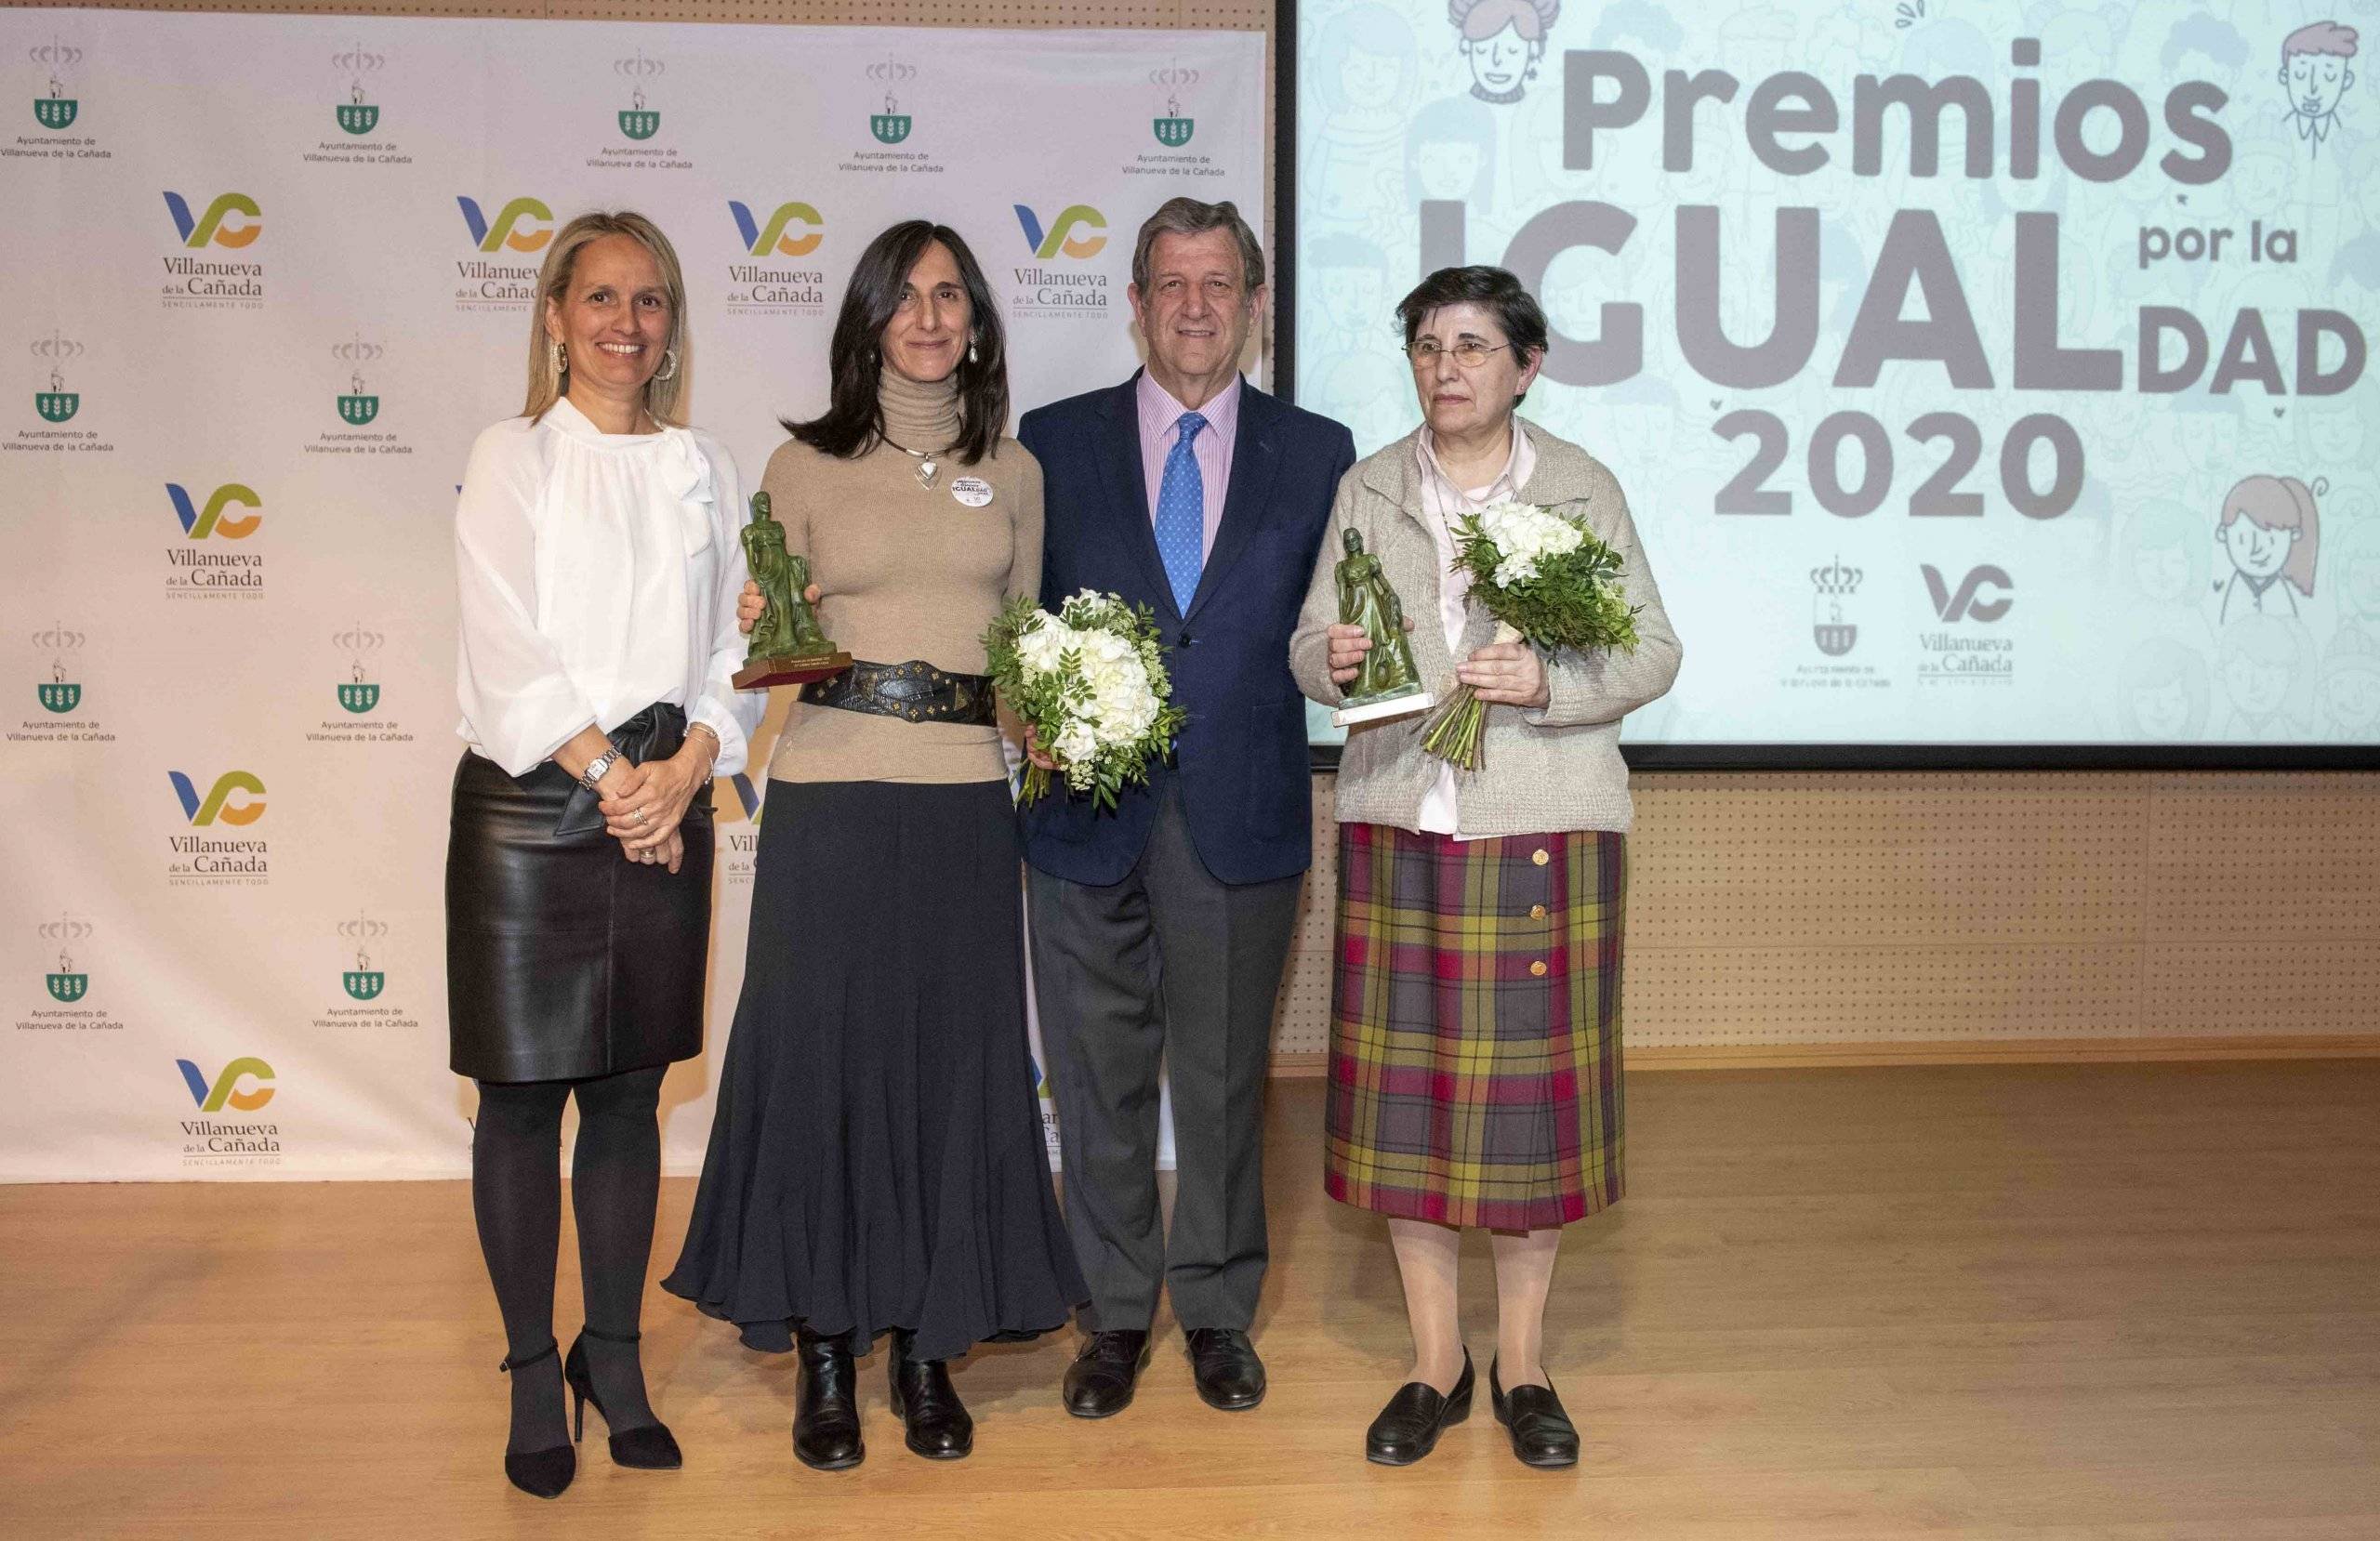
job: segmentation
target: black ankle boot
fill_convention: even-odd
[[[658,1420],[624,1429],[617,1427],[594,1386],[584,1344],[588,1337],[616,1345],[635,1346],[641,1339],[641,1334],[611,1335],[586,1326],[564,1360],[563,1374],[574,1398],[573,1443],[582,1439],[585,1404],[591,1401],[607,1426],[609,1452],[615,1466],[643,1469],[677,1469],[682,1466],[682,1455],[669,1429]]]
[[[526,1452],[506,1451],[503,1469],[513,1485],[536,1496],[550,1499],[559,1496],[575,1480],[575,1454],[572,1444],[567,1442],[557,1446]],[[498,1365],[501,1371],[513,1374],[555,1358],[559,1345],[552,1341],[537,1353],[517,1360],[509,1357]]]
[[[826,1471],[855,1467],[864,1457],[862,1426],[855,1398],[855,1363],[847,1338],[825,1337],[801,1328],[796,1337],[800,1364],[792,1437],[796,1456],[807,1466]]]
[[[907,1448],[927,1458],[958,1459],[972,1453],[972,1422],[950,1380],[946,1362],[913,1360],[914,1332],[897,1328],[893,1330],[889,1369],[892,1409],[905,1419]]]

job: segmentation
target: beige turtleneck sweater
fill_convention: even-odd
[[[918,658],[946,671],[982,675],[988,665],[981,638],[1009,593],[1037,594],[1040,584],[1043,519],[1041,473],[1032,455],[1012,439],[1001,438],[994,454],[972,467],[944,454],[932,489],[919,483],[918,459],[882,443],[852,459],[839,459],[790,440],[771,456],[762,481],[792,552],[807,557],[822,596],[817,612],[824,633],[855,659],[888,665]],[[770,766],[771,778],[792,782],[881,781],[949,784],[1005,779],[1007,769],[997,727],[906,721],[797,702],[791,704]],[[880,390],[886,432],[896,444],[934,453],[959,433],[955,381],[924,387],[885,371]],[[990,503],[971,507],[953,494],[960,478],[976,478],[992,488]]]

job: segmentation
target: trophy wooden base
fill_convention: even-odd
[[[832,653],[770,658],[753,661],[732,677],[732,684],[739,691],[764,690],[779,685],[806,683],[838,675],[852,666],[853,659],[847,652],[836,652]]]
[[[1409,692],[1350,704],[1333,712],[1332,720],[1334,726],[1344,727],[1401,717],[1427,710],[1436,704],[1432,692],[1417,689]]]

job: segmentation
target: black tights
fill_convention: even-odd
[[[563,1105],[575,1092],[580,1123],[573,1156],[572,1192],[579,1245],[585,1322],[593,1331],[622,1338],[638,1333],[654,1225],[660,1171],[657,1102],[666,1066],[575,1081],[480,1084],[481,1102],[473,1138],[473,1206],[481,1243],[502,1316],[511,1360],[537,1355],[551,1339],[561,1205],[558,1154]],[[647,1400],[636,1344],[584,1339],[593,1388],[618,1429],[656,1423]],[[511,1451],[548,1449],[565,1442],[559,1364],[551,1360],[513,1376]]]

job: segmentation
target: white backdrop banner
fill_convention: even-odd
[[[1137,362],[1126,294],[1133,230],[1166,197],[1232,198],[1262,230],[1263,40],[1249,33],[821,29],[14,10],[0,20],[0,191],[17,219],[0,270],[21,323],[0,361],[0,487],[10,560],[0,575],[7,688],[0,778],[20,858],[5,898],[5,1070],[20,1109],[0,1134],[0,1179],[251,1179],[462,1174],[474,1094],[447,1072],[441,887],[454,738],[452,500],[471,437],[521,406],[536,272],[553,229],[581,209],[635,207],[671,234],[690,287],[694,419],[723,437],[753,484],[787,416],[826,405],[826,346],[850,265],[877,230],[924,216],[963,233],[1005,304],[1018,409],[1123,377]],[[669,1170],[695,1169],[742,969],[761,776],[722,781],[709,1054],[673,1072],[664,1101]]]

